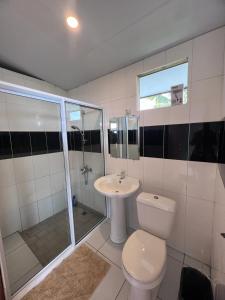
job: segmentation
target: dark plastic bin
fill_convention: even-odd
[[[211,283],[209,279],[207,277],[197,270],[193,268],[189,267],[184,267],[182,270],[181,277],[179,295],[179,300],[213,300],[213,295]]]

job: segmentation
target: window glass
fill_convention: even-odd
[[[188,76],[188,63],[184,63],[178,65],[149,74],[145,75],[139,77],[139,84],[140,110],[152,109],[157,108],[167,107],[172,105],[175,103],[172,100],[176,94],[174,94],[174,87],[178,87],[178,93],[181,100],[179,103],[179,101],[175,104],[183,104],[187,103],[187,98]]]

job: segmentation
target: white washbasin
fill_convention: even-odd
[[[100,193],[108,197],[113,198],[121,199],[126,198],[130,196],[137,191],[140,185],[139,180],[134,178],[128,177],[127,176],[123,179],[120,179],[120,176],[115,174],[111,174],[113,175],[109,175],[101,177],[96,180],[94,184],[95,189]]]

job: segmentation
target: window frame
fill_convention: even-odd
[[[162,93],[158,93],[146,96],[147,97],[140,97],[140,78],[162,71],[187,63],[188,65],[187,82],[187,86],[183,88],[187,90],[187,100],[184,104],[183,102],[182,105],[186,105],[188,102],[188,98],[189,80],[189,60],[187,56],[186,58],[179,60],[173,62],[159,67],[153,68],[152,70],[142,73],[137,76],[138,84],[138,103],[139,111],[144,111],[158,109],[168,108],[176,106],[177,105],[171,105],[169,106],[152,108],[144,109],[141,110],[141,99],[143,99],[149,97],[155,96],[167,93],[171,93],[171,90],[167,91],[163,91]]]

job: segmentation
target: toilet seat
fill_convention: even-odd
[[[143,289],[150,289],[160,284],[164,276],[166,268],[166,244],[165,240],[163,240],[145,231],[141,230],[137,230],[129,237],[123,249],[122,256],[123,267],[126,278],[131,284]]]

